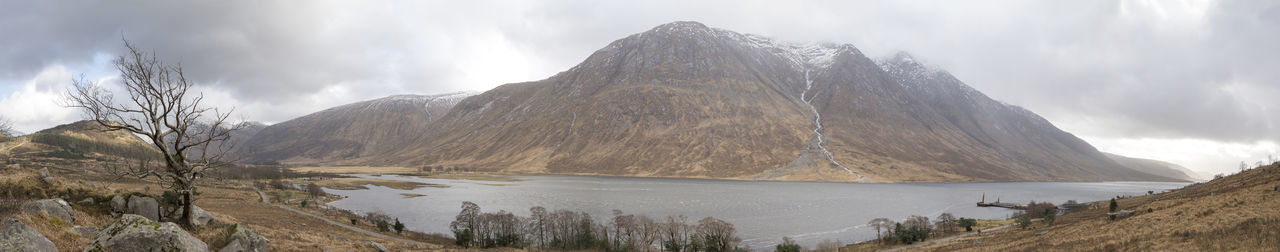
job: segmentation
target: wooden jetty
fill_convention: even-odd
[[[985,202],[985,193],[983,193],[982,200],[976,204],[979,207],[999,207],[1013,209],[1017,209],[1021,210],[1027,208],[1023,205],[1019,205],[1014,203],[1001,203],[998,197],[995,202]]]

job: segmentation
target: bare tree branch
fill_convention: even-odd
[[[136,163],[108,170],[116,174],[144,179],[154,179],[167,189],[182,195],[183,212],[190,213],[197,187],[195,183],[211,170],[227,165],[231,160],[226,159],[234,145],[230,140],[233,132],[244,128],[246,124],[235,124],[227,122],[233,109],[223,113],[219,109],[205,106],[203,93],[190,93],[195,83],[186,78],[181,64],[168,65],[158,59],[154,52],[148,54],[126,40],[122,42],[130,53],[118,57],[113,63],[121,74],[120,81],[128,95],[128,102],[118,103],[114,102],[115,95],[98,83],[79,78],[73,80],[73,88],[67,93],[67,104],[71,107],[80,108],[86,116],[109,130],[120,130],[142,136],[158,150],[160,162],[144,158],[138,159]],[[181,222],[189,227],[192,223],[193,215],[184,214]]]

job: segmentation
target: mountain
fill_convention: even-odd
[[[397,95],[339,106],[262,128],[238,148],[246,153],[250,162],[278,161],[283,162],[308,163],[353,159],[371,155],[384,149],[411,144],[412,139],[430,129],[431,123],[443,116],[459,101],[472,94],[463,92],[435,95]]]
[[[1209,179],[1204,175],[1197,173],[1179,165],[1162,161],[1128,157],[1110,153],[1103,153],[1118,163],[1132,169],[1147,173],[1181,180],[1188,181],[1196,181]]]
[[[467,167],[479,170],[514,172],[749,179],[864,181],[1047,181],[1176,180],[1123,167],[1084,142],[1029,111],[990,99],[942,70],[924,66],[905,54],[874,61],[850,44],[795,44],[709,27],[696,22],[674,22],[612,42],[572,68],[543,80],[505,85],[462,100],[413,139],[368,155],[335,155],[341,157],[358,157],[345,162],[382,165]],[[253,139],[281,143],[288,138]],[[318,134],[297,134],[293,136],[325,137]],[[394,129],[380,129],[393,136]]]

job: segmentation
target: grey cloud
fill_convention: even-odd
[[[347,86],[355,100],[407,92],[428,93],[461,90],[482,90],[501,83],[468,83],[458,60],[470,58],[480,40],[493,40],[492,33],[530,59],[539,79],[567,69],[613,40],[674,20],[696,20],[711,26],[794,41],[851,43],[873,56],[904,50],[942,67],[994,98],[1029,108],[1056,122],[1088,116],[1098,123],[1071,130],[1104,137],[1200,138],[1238,142],[1266,139],[1280,142],[1280,123],[1273,116],[1280,108],[1273,98],[1280,94],[1280,18],[1280,5],[1271,1],[1205,1],[1203,17],[1183,18],[1182,12],[1196,13],[1199,2],[1155,2],[1161,7],[1141,6],[1142,2],[1108,1],[993,1],[969,2],[905,1],[825,1],[797,3],[772,1],[649,1],[627,2],[576,1],[354,2],[73,2],[6,2],[0,16],[0,32],[22,38],[1,40],[0,79],[27,79],[47,64],[87,62],[98,52],[118,52],[120,34],[165,56],[178,57],[202,82],[223,88],[269,117],[261,120],[280,121],[325,107],[305,107],[303,100],[332,86]],[[482,70],[503,74],[503,68]]]

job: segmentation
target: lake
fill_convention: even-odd
[[[985,192],[987,201],[1026,203],[1033,200],[1059,204],[1072,199],[1082,202],[1104,200],[1119,195],[1132,196],[1178,188],[1190,183],[1144,182],[1089,182],[923,183],[851,183],[744,181],[580,176],[514,176],[522,181],[506,182],[437,179],[387,175],[352,175],[359,177],[401,180],[448,185],[448,189],[428,187],[411,190],[402,190],[370,185],[368,190],[326,190],[331,193],[349,197],[328,204],[336,207],[362,212],[380,211],[401,220],[408,229],[425,232],[450,234],[448,226],[458,212],[463,201],[476,202],[485,213],[503,210],[527,217],[532,206],[543,206],[549,210],[562,209],[587,212],[601,220],[611,220],[613,208],[629,214],[645,214],[656,219],[669,215],[687,215],[691,223],[709,215],[733,223],[744,243],[756,249],[770,248],[786,235],[809,248],[825,239],[847,243],[875,239],[875,231],[865,224],[872,219],[882,217],[900,221],[912,215],[926,216],[932,220],[945,211],[959,217],[987,219],[1007,217],[1018,211],[999,208],[980,208],[975,206]],[[405,198],[402,193],[427,194],[423,197]]]

